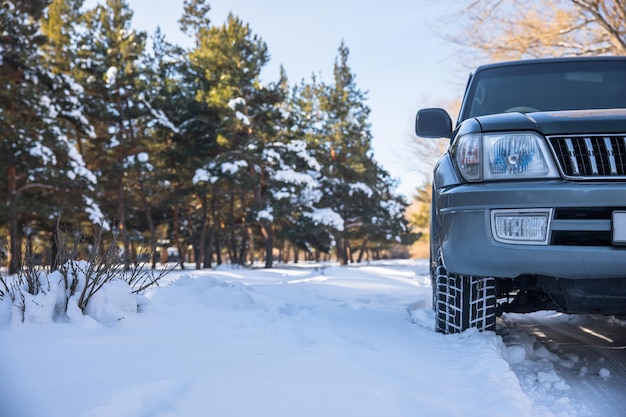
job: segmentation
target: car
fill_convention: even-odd
[[[547,310],[576,314],[626,315],[626,57],[573,57],[513,61],[490,64],[476,68],[469,77],[458,118],[454,127],[450,115],[440,107],[418,110],[415,127],[417,136],[425,138],[450,138],[449,148],[437,163],[433,171],[430,240],[430,269],[437,331],[456,334],[472,327],[485,331],[494,330],[497,317],[506,312],[524,313]]]

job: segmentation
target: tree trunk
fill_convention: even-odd
[[[207,212],[208,214],[207,206],[207,202],[206,193],[202,193],[201,199],[202,211],[202,217],[200,231],[197,254],[196,257],[196,269],[202,269],[203,259],[205,255],[205,244],[207,225]]]
[[[265,240],[265,268],[270,270],[273,266],[273,250],[274,246],[273,242],[272,227],[271,223],[265,220],[261,221],[261,229],[263,236]]]
[[[156,269],[157,244],[156,239],[156,230],[155,226],[154,221],[151,214],[151,208],[149,203],[143,186],[141,186],[140,189],[142,199],[143,209],[145,214],[149,229],[150,237],[150,255],[151,265],[152,269]]]
[[[235,217],[234,213],[235,199],[234,194],[235,193],[231,192],[230,197],[229,207],[230,223],[230,233],[229,254],[232,263],[237,263],[238,259],[238,255],[237,248],[235,232]]]
[[[216,260],[217,266],[222,265],[223,262],[221,254],[221,249],[219,245],[219,241],[217,238],[215,241],[215,246]]]
[[[265,268],[270,269],[273,267],[273,238],[271,232],[270,232],[268,237],[265,242],[265,249],[266,253],[265,262]]]
[[[19,232],[18,228],[17,201],[17,175],[15,166],[9,166],[8,171],[9,219],[9,270],[9,274],[16,274],[19,270],[21,266],[21,252]]]
[[[173,233],[176,247],[179,253],[179,258],[181,269],[185,269],[184,264],[184,255],[183,250],[180,244],[179,231],[179,217],[178,208],[174,206],[173,211]]]
[[[211,200],[210,209],[211,213],[209,229],[209,240],[207,246],[204,262],[204,268],[212,268],[212,262],[213,252],[215,245],[215,230],[216,226],[215,224],[216,212],[216,208],[215,199],[212,195]]]
[[[254,242],[254,231],[252,227],[248,227],[248,231],[249,251],[248,249],[249,257],[249,261],[251,265],[254,265],[256,259],[255,258],[255,252],[256,250]]]
[[[366,246],[368,242],[368,239],[364,239],[362,244],[360,248],[359,255],[357,259],[357,263],[361,263],[362,259],[363,259],[363,255],[366,249]]]
[[[57,242],[58,238],[57,236],[58,232],[56,229],[51,235],[50,242],[50,260],[49,258],[51,272],[58,270],[59,264],[59,254]]]
[[[245,265],[247,254],[248,237],[247,226],[246,222],[244,221],[241,226],[241,245],[239,251],[238,264],[243,265]]]
[[[125,214],[124,185],[123,179],[120,178],[118,185],[118,195],[117,199],[118,204],[117,209],[118,213],[119,229],[119,238],[123,244],[124,250],[124,270],[130,270],[130,265],[131,257],[129,241],[125,223]]]
[[[340,265],[344,266],[348,264],[349,259],[348,258],[348,254],[347,249],[346,240],[343,233],[338,233],[336,240],[337,244],[336,248],[337,254],[337,260],[339,261]]]

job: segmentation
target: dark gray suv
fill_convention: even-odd
[[[446,110],[433,108],[419,110],[416,120],[416,132],[419,137],[451,138],[450,146],[434,169],[431,229],[431,273],[437,330],[446,333],[459,332],[473,326],[485,331],[494,329],[496,317],[503,312],[529,312],[548,309],[571,313],[626,314],[626,57],[592,57],[517,61],[481,66],[470,75],[455,129]]]

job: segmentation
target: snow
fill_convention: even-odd
[[[306,161],[308,166],[313,170],[317,172],[321,172],[321,166],[315,158],[308,154],[307,149],[307,145],[305,141],[301,140],[293,140],[288,143],[287,148],[291,151],[295,153],[301,158]]]
[[[203,182],[207,182],[214,183],[217,181],[217,177],[212,176],[210,172],[207,169],[201,168],[197,169],[196,169],[192,182],[195,186],[196,185]]]
[[[257,216],[258,220],[266,220],[270,222],[274,222],[273,210],[270,206],[269,208],[261,210],[259,212]]]
[[[230,162],[226,162],[222,164],[221,169],[223,173],[228,173],[232,175],[236,174],[239,170],[241,168],[247,167],[248,165],[247,161],[243,160],[238,160],[240,161]]]
[[[608,379],[610,377],[611,373],[611,371],[605,368],[601,368],[599,371],[599,376],[604,379]]]
[[[109,223],[106,219],[99,206],[93,199],[82,194],[82,198],[86,205],[85,212],[87,213],[90,220],[93,224],[101,226],[104,230],[108,231],[112,229]]]
[[[268,149],[264,149],[262,155],[263,160],[271,163],[283,161],[281,155],[274,149],[270,148]]]
[[[139,165],[144,169],[148,171],[153,171],[154,167],[149,162],[149,154],[145,152],[140,152],[137,154],[132,154],[127,156],[122,163],[123,167],[127,169],[131,167]]]
[[[244,98],[242,97],[237,97],[232,99],[228,101],[228,107],[235,111],[238,106],[245,106],[246,104],[246,102]]]
[[[335,229],[338,231],[343,231],[345,226],[344,221],[338,213],[329,208],[316,208],[310,213],[304,212],[303,215],[311,218],[314,223],[333,227]]]
[[[291,169],[283,169],[277,170],[274,174],[274,180],[279,181],[295,184],[301,184],[306,185],[311,188],[313,188],[319,185],[316,179],[312,177],[309,173],[305,173],[297,172]]]
[[[109,67],[105,75],[105,79],[108,87],[109,87],[113,86],[116,82],[118,72],[118,68],[116,67],[112,66],[110,67]]]
[[[419,416],[544,417],[581,415],[570,397],[568,386],[555,371],[554,364],[566,365],[568,360],[548,351],[525,332],[513,327],[499,334],[469,330],[456,336],[434,333],[428,260],[369,262],[349,267],[317,263],[283,264],[273,269],[221,267],[213,270],[176,270],[165,277],[160,286],[148,290],[144,296],[130,296],[130,288],[123,282],[113,283],[91,300],[84,315],[72,308],[67,320],[53,321],[54,303],[49,295],[61,287],[58,273],[40,277],[47,291],[35,297],[42,307],[24,322],[10,318],[12,307],[0,301],[0,364],[5,382],[0,390],[1,414],[14,417],[61,416],[92,417],[160,416],[194,417],[203,415],[226,416],[314,416]],[[608,369],[604,368],[579,378],[612,378]]]
[[[380,204],[381,208],[390,214],[390,216],[395,217],[400,216],[404,211],[404,207],[394,200],[390,200],[386,201],[382,200]]]
[[[43,95],[40,99],[40,104],[44,107],[48,108],[47,116],[50,118],[55,118],[57,117],[59,112],[55,105],[52,101],[47,95]]]
[[[67,173],[68,177],[71,179],[78,177],[83,177],[87,179],[91,184],[97,184],[97,179],[91,170],[88,169],[81,154],[78,151],[76,146],[68,141],[66,135],[59,135],[58,140],[66,143],[66,146],[68,150],[69,164],[72,170]]]
[[[32,142],[32,146],[29,151],[30,155],[41,159],[44,166],[49,164],[56,165],[57,161],[55,156],[51,149],[44,145],[40,142]]]
[[[252,123],[251,122],[248,116],[247,116],[243,113],[239,111],[236,111],[235,114],[236,118],[244,124],[244,125],[248,126]]]
[[[365,184],[360,182],[350,184],[349,195],[352,196],[354,192],[360,192],[371,198],[373,194],[373,192],[371,188]]]
[[[241,97],[231,99],[228,103],[228,107],[235,111],[235,115],[237,119],[241,121],[244,125],[250,125],[250,122],[251,123],[249,119],[245,114],[235,109],[239,106],[243,106],[247,105],[245,99]]]

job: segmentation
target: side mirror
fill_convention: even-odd
[[[438,108],[427,108],[418,111],[415,124],[415,131],[418,137],[433,138],[441,138],[445,137],[450,138],[452,137],[452,121],[448,113],[444,109]]]

